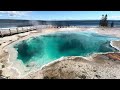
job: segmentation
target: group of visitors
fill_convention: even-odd
[[[104,27],[108,27],[108,25],[107,14],[106,15],[102,15],[102,17],[100,21],[100,26]],[[111,27],[114,27],[114,22],[112,20],[111,25]]]

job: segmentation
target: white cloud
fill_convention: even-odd
[[[31,12],[32,11],[0,11],[0,13],[5,14],[7,14],[11,17],[15,17],[24,16]]]
[[[120,16],[110,16],[109,19],[118,20],[120,20]]]

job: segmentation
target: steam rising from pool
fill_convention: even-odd
[[[57,33],[45,35],[42,35],[38,37],[29,38],[28,40],[25,40],[15,45],[15,47],[18,52],[18,59],[22,60],[25,63],[23,64],[27,64],[31,62],[35,62],[39,65],[43,65],[48,63],[59,58],[63,56],[86,56],[90,55],[94,53],[105,52],[114,52],[118,51],[110,46],[110,41],[113,40],[118,40],[118,38],[114,38],[114,37],[98,35],[97,33],[89,32],[59,32]]]

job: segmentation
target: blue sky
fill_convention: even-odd
[[[102,14],[106,14],[108,15],[108,19],[111,20],[120,20],[120,11],[0,11],[0,19],[20,19],[35,20],[98,20],[100,19]]]

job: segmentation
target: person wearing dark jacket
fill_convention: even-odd
[[[112,22],[111,25],[111,27],[114,27],[114,22]]]

